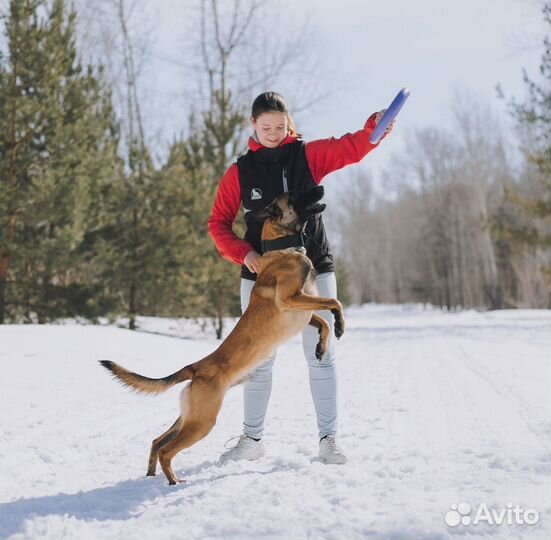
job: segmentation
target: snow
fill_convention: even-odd
[[[133,332],[112,326],[87,326],[79,324],[0,326],[0,365],[2,369],[0,408],[0,538],[12,539],[260,539],[329,539],[433,540],[450,538],[548,540],[551,529],[551,451],[551,311],[447,312],[420,306],[366,306],[347,309],[347,331],[339,343],[339,443],[349,458],[348,464],[325,466],[318,461],[315,418],[308,385],[307,369],[298,337],[281,347],[274,371],[274,383],[265,432],[266,457],[257,462],[217,464],[227,440],[241,433],[242,391],[236,387],[228,393],[216,427],[205,440],[174,458],[175,469],[188,483],[169,487],[164,476],[144,477],[151,440],[165,430],[178,415],[180,385],[157,398],[136,394],[116,384],[96,360],[110,359],[147,376],[164,376],[212,351],[218,343],[192,322],[141,318],[142,332]],[[538,524],[445,524],[444,516],[465,501],[475,510],[482,502],[497,512],[515,505],[540,512]]]

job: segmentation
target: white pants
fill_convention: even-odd
[[[334,335],[333,330],[334,318],[330,311],[320,311],[316,313],[325,319],[331,326],[330,342],[329,349],[325,354],[320,362],[315,355],[316,346],[319,340],[318,328],[308,325],[302,333],[304,353],[309,367],[310,387],[316,412],[319,437],[336,434],[337,420],[337,413],[336,392],[337,388],[334,347]],[[272,356],[268,358],[266,362],[252,372],[251,379],[244,384],[244,434],[255,439],[261,438],[263,434],[264,421],[271,392],[272,384],[272,369],[276,355],[275,351]],[[337,298],[337,292],[335,273],[325,273],[316,276],[316,280],[319,296],[327,298]],[[241,279],[241,306],[243,313],[248,306],[254,282],[246,279]]]

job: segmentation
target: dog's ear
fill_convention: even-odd
[[[324,192],[324,186],[316,186],[306,191],[297,191],[289,192],[290,196],[290,204],[298,211],[308,207],[318,202],[323,198]]]
[[[282,214],[281,208],[279,206],[276,201],[274,201],[266,207],[260,210],[252,211],[250,212],[250,216],[255,220],[260,221],[264,221],[265,219],[272,218],[278,219],[281,218]]]
[[[303,193],[303,204],[307,206],[314,204],[318,202],[323,198],[324,194],[324,188],[321,184],[314,187]]]
[[[293,194],[293,207],[298,214],[301,221],[305,221],[315,214],[319,214],[325,210],[326,206],[327,205],[319,203],[324,194],[324,190],[323,186],[317,186],[305,192],[297,192]]]
[[[300,211],[299,214],[300,221],[305,222],[311,217],[324,211],[326,207],[326,204],[321,204],[317,203],[307,208]]]

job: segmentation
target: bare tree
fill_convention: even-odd
[[[280,9],[275,12],[272,5],[265,0],[234,0],[223,2],[219,0],[201,0],[196,14],[189,19],[196,31],[188,31],[184,44],[186,62],[177,62],[184,70],[187,84],[184,85],[184,95],[194,112],[206,111],[212,115],[217,115],[223,128],[223,117],[230,108],[248,118],[249,108],[255,95],[264,90],[275,89],[283,93],[292,104],[293,112],[297,113],[310,107],[330,93],[331,84],[319,84],[324,76],[320,69],[323,47],[304,18],[292,19],[297,7],[290,5],[288,10]],[[249,128],[245,121],[236,132],[231,144],[219,149],[227,157],[225,167],[244,147],[243,133]]]
[[[543,274],[538,262],[541,251],[534,250],[530,256],[520,253],[507,239],[495,234],[495,221],[503,228],[512,221],[529,231],[532,225],[516,216],[510,202],[508,208],[503,189],[512,183],[514,175],[501,129],[491,111],[471,96],[463,95],[456,98],[456,128],[451,132],[429,128],[415,132],[406,146],[412,149],[385,172],[385,182],[396,184],[395,197],[385,199],[375,196],[370,189],[369,197],[352,187],[353,196],[344,204],[340,222],[342,256],[350,266],[349,274],[354,300],[395,302],[422,301],[452,309],[466,307],[500,308],[517,305],[541,306],[545,300]],[[521,181],[525,191],[529,183],[527,178]]]
[[[154,123],[146,121],[153,114],[151,104],[146,98],[151,91],[145,76],[148,69],[152,69],[156,26],[157,21],[150,3],[145,0],[96,0],[92,2],[77,0],[78,10],[78,32],[80,47],[85,57],[104,67],[104,75],[112,90],[124,136],[123,146],[125,155],[128,154],[128,141],[138,138],[143,139],[143,143],[150,147]]]

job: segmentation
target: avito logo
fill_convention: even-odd
[[[470,504],[466,502],[451,505],[451,510],[447,512],[444,519],[446,524],[451,527],[455,527],[459,525],[468,526],[483,523],[490,525],[500,525],[504,524],[511,525],[515,524],[520,525],[524,524],[529,525],[535,525],[539,520],[539,512],[534,509],[524,509],[518,505],[514,505],[511,502],[507,503],[506,508],[497,509],[488,507],[487,503],[481,503],[472,517],[473,509]]]

